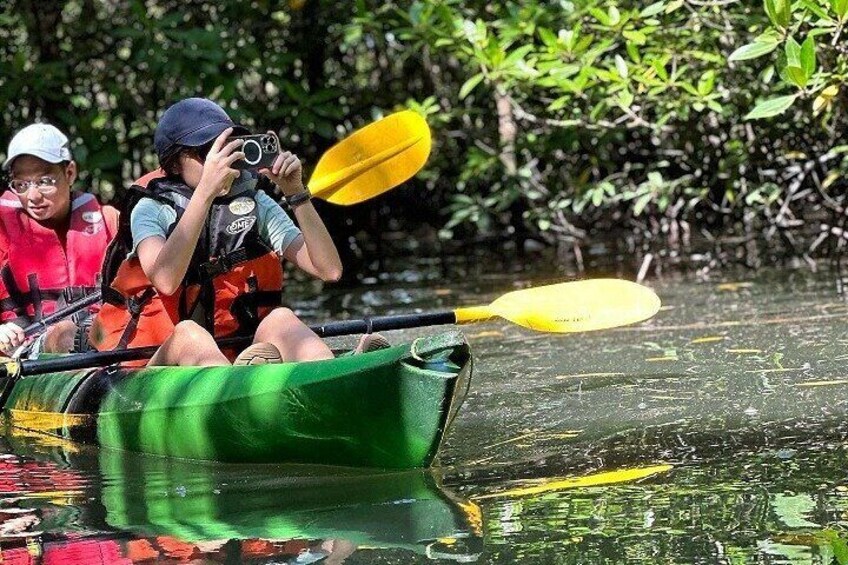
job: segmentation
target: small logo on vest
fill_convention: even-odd
[[[82,220],[87,223],[95,224],[101,222],[103,218],[102,212],[94,210],[96,211],[86,211],[81,214]]]
[[[253,211],[255,207],[255,201],[251,198],[245,197],[241,197],[232,201],[228,206],[230,212],[236,215],[244,215]]]
[[[231,235],[235,235],[246,231],[250,229],[254,224],[257,218],[253,217],[249,217],[245,218],[241,218],[234,221],[226,227],[226,232]]]

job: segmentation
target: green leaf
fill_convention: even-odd
[[[633,61],[637,63],[637,64],[641,62],[641,56],[638,48],[635,44],[631,43],[626,43],[626,49],[628,54]]]
[[[503,66],[510,66],[514,65],[519,61],[523,59],[526,55],[534,49],[534,45],[530,44],[518,48],[511,53],[506,58],[503,63]]]
[[[830,22],[832,21],[830,17],[824,9],[814,0],[801,0],[801,4],[810,12],[818,17],[825,22]]]
[[[740,61],[753,59],[767,54],[775,50],[779,44],[775,43],[750,43],[752,44],[745,45],[737,49],[728,57],[728,61]]]
[[[624,79],[627,79],[629,74],[627,63],[625,61],[620,55],[615,55],[615,65],[619,75]]]
[[[632,104],[634,100],[634,96],[629,90],[624,90],[619,93],[618,100],[619,105],[624,109],[628,109]]]
[[[765,10],[769,18],[773,25],[777,26],[778,18],[777,11],[774,0],[764,0],[764,4]]]
[[[816,46],[815,41],[812,35],[809,35],[801,46],[800,57],[801,66],[807,79],[809,79],[816,72]]]
[[[716,77],[715,71],[711,70],[705,73],[701,78],[698,83],[697,89],[699,94],[702,96],[707,96],[713,91]]]
[[[544,44],[549,47],[555,47],[558,43],[558,36],[548,29],[540,27],[538,30],[539,35]]]
[[[650,202],[653,196],[651,193],[646,193],[639,197],[636,201],[633,209],[634,215],[639,216],[644,210]]]
[[[788,95],[769,99],[761,102],[750,112],[746,115],[744,119],[749,120],[766,118],[775,116],[784,112],[793,104],[798,95]]]
[[[643,32],[634,30],[626,30],[621,33],[626,39],[635,44],[640,46],[645,44],[647,40],[647,36]]]
[[[669,3],[665,10],[665,14],[670,14],[683,6],[686,0],[674,0]]]
[[[788,64],[794,66],[801,66],[800,57],[801,48],[800,44],[791,37],[787,39],[785,46],[785,52]]]
[[[663,12],[665,8],[665,1],[661,1],[652,4],[644,8],[638,15],[642,18],[649,18],[653,16],[657,15]]]
[[[807,77],[803,69],[797,66],[789,65],[784,70],[786,75],[790,80],[794,84],[800,88],[804,88],[808,81]]]
[[[614,26],[618,25],[621,21],[621,16],[620,12],[616,6],[612,5],[609,8],[609,16],[610,24],[608,25]]]
[[[848,0],[830,0],[831,7],[836,15],[838,19],[843,20],[848,16]]]
[[[590,12],[602,25],[607,26],[611,26],[611,21],[609,16],[608,16],[607,12],[599,8],[591,8]]]
[[[776,19],[775,26],[785,29],[789,27],[791,16],[791,4],[790,0],[773,0],[774,2],[776,14]]]
[[[468,96],[473,89],[484,79],[484,75],[482,73],[478,73],[470,78],[464,83],[460,89],[459,94],[459,98],[463,99]]]

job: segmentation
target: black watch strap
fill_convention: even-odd
[[[289,208],[294,209],[298,206],[303,204],[307,202],[311,199],[312,195],[308,188],[305,188],[304,191],[298,193],[294,195],[285,197],[286,203],[288,204]]]

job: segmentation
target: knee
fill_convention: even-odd
[[[284,307],[279,307],[270,312],[262,322],[264,324],[270,324],[275,326],[288,325],[295,323],[300,323],[300,321],[291,309]]]
[[[211,336],[204,328],[195,322],[190,320],[180,322],[175,326],[173,335],[175,339],[191,341],[196,341],[206,339]]]

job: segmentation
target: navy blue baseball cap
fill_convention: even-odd
[[[157,125],[154,137],[154,145],[160,160],[178,146],[199,147],[215,139],[226,129],[232,127],[237,135],[250,134],[249,130],[234,123],[222,107],[210,100],[202,98],[187,98],[172,105],[164,112]]]

